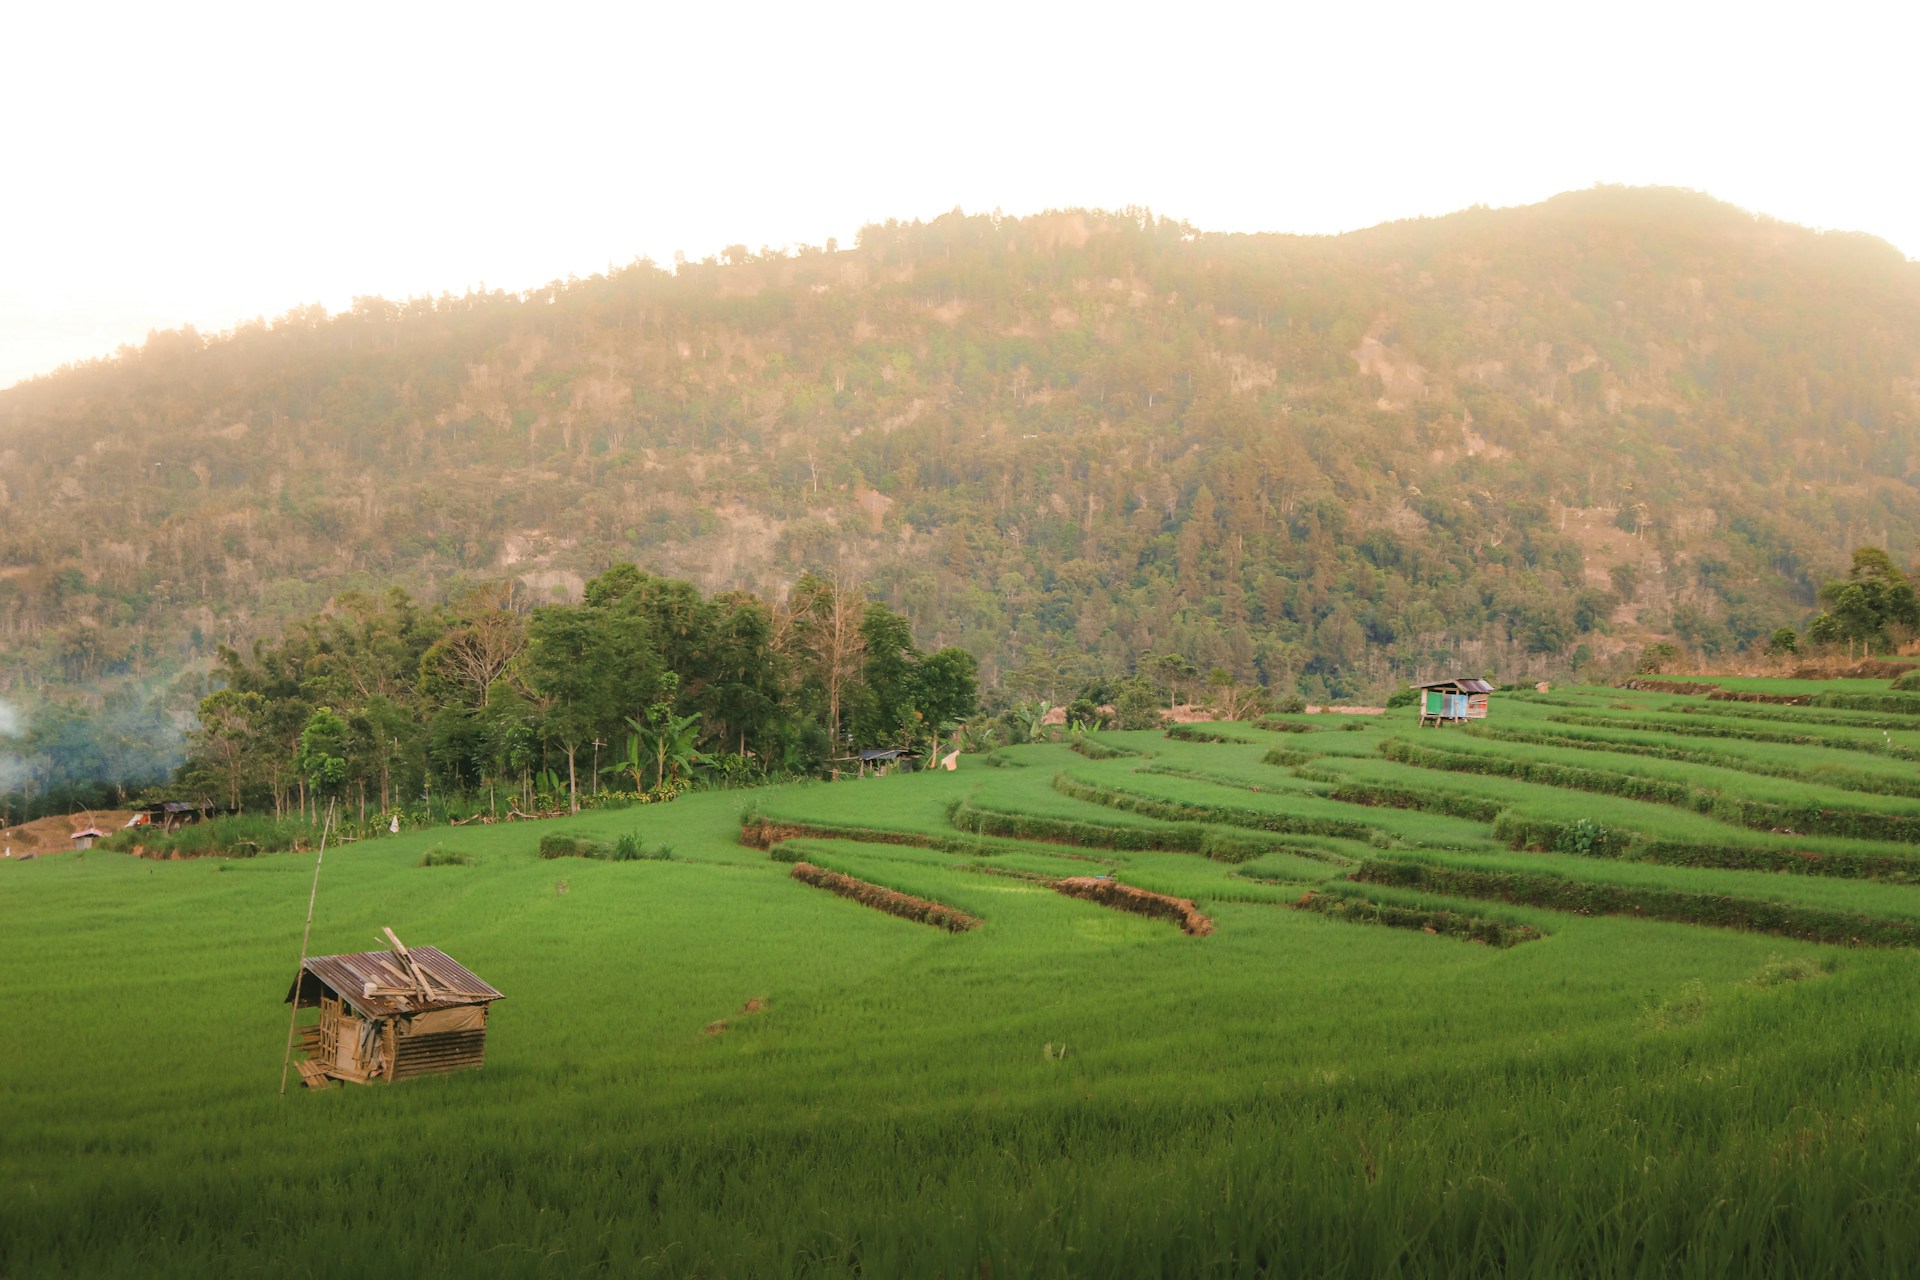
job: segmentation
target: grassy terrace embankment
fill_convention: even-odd
[[[1002,749],[1000,767],[718,794],[552,822],[416,832],[328,851],[312,951],[364,950],[381,924],[444,949],[500,988],[484,1072],[384,1088],[276,1096],[284,1006],[313,861],[306,855],[152,863],[97,851],[0,867],[1,1275],[225,1275],[317,1271],[425,1275],[1326,1274],[1903,1275],[1920,1251],[1919,1032],[1901,1015],[1920,967],[1920,843],[1755,829],[1756,804],[1897,820],[1920,815],[1904,771],[1920,722],[1829,706],[1718,702],[1656,690],[1575,689],[1497,697],[1484,732],[1418,729],[1410,710],[1379,718],[1292,717],[1306,732],[1242,725]],[[541,836],[671,846],[670,860],[539,860]],[[1725,683],[1744,692],[1811,697],[1818,685]]]

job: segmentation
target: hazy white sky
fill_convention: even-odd
[[[1469,206],[1525,203],[1598,182],[1686,185],[1788,221],[1875,233],[1920,257],[1920,195],[1910,65],[1920,38],[1920,4],[1619,3],[1083,4],[566,5],[562,4],[99,5],[22,0],[0,10],[0,386],[186,322],[210,332],[301,304],[536,284],[646,257],[851,238],[863,222],[971,211],[1141,204],[1208,229],[1333,232]]]

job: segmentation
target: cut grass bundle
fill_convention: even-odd
[[[436,844],[424,853],[418,865],[422,867],[463,866],[474,866],[480,861],[472,854],[461,851],[444,849]]]
[[[609,842],[577,834],[556,832],[543,835],[538,844],[538,854],[542,861],[570,857],[604,860],[611,856],[611,846]]]
[[[1056,892],[1152,918],[1170,920],[1191,936],[1206,936],[1213,932],[1213,922],[1191,900],[1153,892],[1121,883],[1106,877],[1071,877],[1056,881],[1051,886]]]

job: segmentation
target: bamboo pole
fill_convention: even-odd
[[[334,802],[330,800],[316,859],[299,963],[296,972],[294,998],[291,1002],[289,1027],[279,1093],[285,1095],[296,1028],[298,1011],[298,987],[304,972],[304,964],[310,939],[311,927],[317,896],[317,887],[329,830],[334,816]]]

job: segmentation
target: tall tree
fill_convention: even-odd
[[[787,606],[789,638],[824,694],[830,751],[837,754],[842,745],[841,712],[846,692],[859,675],[865,642],[860,625],[864,617],[864,592],[844,568],[832,580],[813,573],[803,575],[790,594]]]
[[[271,747],[263,726],[268,703],[260,694],[227,689],[218,691],[201,700],[198,709],[199,724],[191,735],[197,775],[217,785],[225,793],[230,809],[240,809],[244,792],[262,772],[262,758]]]

